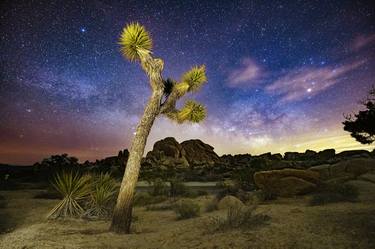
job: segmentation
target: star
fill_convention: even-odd
[[[81,27],[80,31],[82,32],[80,33],[85,33],[86,32],[86,28],[85,27]]]

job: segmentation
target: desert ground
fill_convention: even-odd
[[[6,205],[0,208],[1,231],[0,238],[0,248],[9,249],[36,249],[53,248],[70,249],[83,248],[120,249],[193,248],[219,249],[230,248],[299,248],[374,248],[375,242],[375,202],[369,201],[332,203],[320,206],[309,206],[309,195],[292,198],[278,198],[277,200],[265,201],[259,204],[255,212],[267,215],[269,219],[263,223],[244,229],[226,229],[222,231],[215,231],[210,228],[212,217],[225,217],[227,210],[218,210],[211,212],[206,212],[204,207],[213,199],[212,194],[191,199],[202,207],[200,216],[195,218],[179,220],[172,209],[151,211],[144,207],[136,207],[134,213],[133,233],[129,235],[120,235],[109,232],[109,220],[93,221],[82,219],[47,220],[46,215],[59,200],[34,198],[44,190],[31,188],[5,191],[0,191],[0,195],[6,200]]]

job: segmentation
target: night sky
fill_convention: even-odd
[[[198,138],[214,146],[217,154],[250,153],[320,150],[327,148],[342,150],[360,148],[371,149],[375,146],[363,147],[342,130],[343,114],[360,110],[359,100],[363,99],[375,81],[375,11],[371,1],[118,1],[95,0],[81,1],[14,1],[1,2],[0,28],[1,32],[0,131],[0,163],[30,164],[52,154],[68,153],[84,160],[93,160],[116,154],[121,149],[129,147],[137,123],[151,91],[146,77],[139,64],[128,62],[119,51],[118,39],[123,28],[129,22],[138,21],[148,29],[153,39],[155,56],[163,58],[165,62],[164,76],[177,79],[194,65],[206,64],[208,82],[199,93],[190,96],[207,106],[208,116],[204,123],[179,125],[160,117],[154,125],[148,141],[147,150],[151,149],[154,142],[168,136],[173,136],[179,141]]]

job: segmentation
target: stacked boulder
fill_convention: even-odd
[[[308,193],[316,189],[319,182],[319,173],[311,170],[291,169],[287,169],[264,171],[256,172],[254,175],[254,182],[258,188],[262,189],[266,193],[273,196],[291,197],[296,195]]]

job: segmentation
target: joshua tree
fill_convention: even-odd
[[[177,109],[176,102],[187,93],[199,90],[202,85],[207,82],[204,65],[191,67],[191,70],[183,74],[179,82],[171,79],[163,79],[162,72],[164,64],[162,59],[153,57],[152,50],[152,41],[150,36],[144,27],[137,23],[131,23],[124,28],[120,38],[121,52],[130,62],[138,62],[148,77],[152,93],[146,106],[142,117],[137,127],[136,132],[131,145],[129,157],[121,185],[119,194],[114,211],[110,230],[119,233],[129,233],[130,229],[132,213],[132,204],[135,188],[139,173],[141,161],[149,133],[156,117],[161,114],[179,123],[187,121],[194,122],[200,122],[206,117],[206,109],[200,104],[191,100],[186,101],[185,105],[181,109]]]
[[[350,115],[346,115],[345,118],[346,120],[343,122],[344,126],[344,130],[350,132],[352,137],[353,137],[359,142],[363,144],[372,144],[375,140],[375,89],[374,85],[370,91],[369,90],[369,95],[366,100],[362,101],[362,103],[366,108],[366,110],[357,112],[359,114]]]

